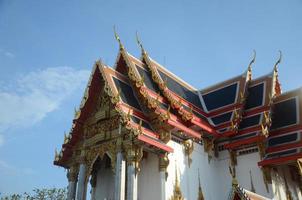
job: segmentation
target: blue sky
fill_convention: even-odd
[[[151,57],[197,88],[203,88],[241,73],[245,70],[252,56],[253,48],[258,52],[254,69],[254,77],[269,73],[278,57],[278,49],[283,51],[283,60],[280,66],[280,79],[284,92],[302,86],[302,58],[302,0],[285,1],[277,0],[239,0],[219,1],[215,0],[189,1],[95,1],[64,1],[60,0],[42,1],[0,0],[0,165],[0,193],[7,193],[31,191],[34,187],[62,187],[67,184],[64,170],[52,165],[55,148],[59,149],[63,141],[64,131],[69,131],[74,113],[74,107],[78,106],[94,61],[100,58],[109,65],[113,65],[119,49],[113,34],[113,26],[116,25],[120,36],[127,50],[136,56],[141,55],[134,38],[137,30],[144,45]]]

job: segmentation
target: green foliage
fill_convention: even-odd
[[[67,189],[65,188],[52,188],[50,189],[34,189],[32,193],[16,194],[15,194],[8,196],[1,197],[1,199],[0,200],[66,200],[67,198]]]

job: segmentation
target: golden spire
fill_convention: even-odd
[[[255,61],[256,57],[256,52],[257,51],[253,50],[253,57],[248,66],[248,77],[250,81],[252,78],[252,65]]]
[[[115,26],[114,27],[113,26],[114,30],[115,39],[118,41],[120,50],[124,50],[124,47],[122,43],[118,34],[117,34]]]
[[[199,168],[198,170],[198,175],[199,187],[198,196],[197,200],[204,200],[204,198],[201,186],[200,177]]]
[[[175,162],[175,182],[173,192],[172,198],[171,196],[169,200],[184,200],[184,196],[183,198],[182,194],[179,181],[178,178],[176,163],[176,159]]]

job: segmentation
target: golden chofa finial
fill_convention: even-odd
[[[113,27],[114,31],[115,39],[118,41],[120,50],[124,49],[124,47],[122,43],[121,42],[119,35],[117,33],[115,26]]]
[[[282,59],[282,53],[279,49],[279,58],[275,64],[274,67],[274,72],[277,73],[278,71],[278,65],[281,63]]]
[[[60,157],[58,152],[56,148],[55,150],[55,156],[54,160],[57,161],[59,161]]]
[[[138,32],[136,32],[136,39],[137,43],[141,49],[142,53],[142,54],[146,54],[146,51],[145,51],[141,42],[138,35]]]
[[[248,77],[250,81],[252,78],[252,65],[255,61],[256,57],[256,52],[257,51],[253,50],[253,57],[248,66]]]

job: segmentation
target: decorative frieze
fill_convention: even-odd
[[[118,128],[119,124],[120,117],[117,115],[114,116],[105,120],[100,121],[92,125],[88,126],[85,127],[84,132],[85,136],[87,139],[92,137],[98,134],[103,134],[105,140],[106,139],[110,139],[111,136],[109,135],[104,134],[109,131],[114,130]]]

